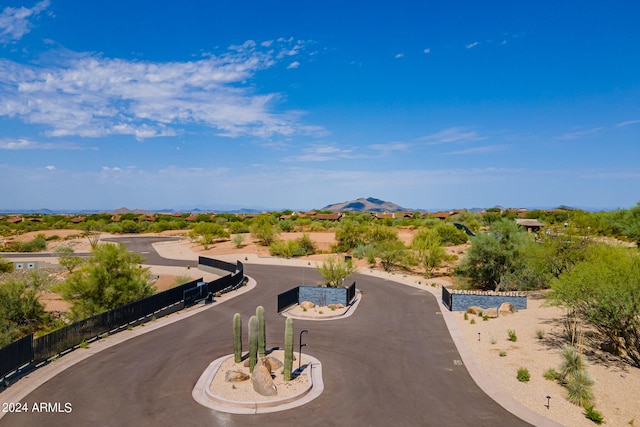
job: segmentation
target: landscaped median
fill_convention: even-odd
[[[302,354],[300,362],[301,369],[296,370],[297,377],[290,382],[281,381],[277,374],[273,380],[278,389],[278,394],[274,396],[263,396],[253,390],[251,380],[239,382],[226,382],[226,371],[241,371],[245,368],[243,363],[235,364],[233,355],[229,355],[218,358],[209,365],[197,382],[192,392],[193,399],[205,407],[223,412],[237,414],[257,414],[275,412],[291,409],[305,404],[320,396],[324,388],[322,377],[322,366],[319,360],[306,354]],[[268,356],[276,358],[282,357],[282,351],[273,351]]]

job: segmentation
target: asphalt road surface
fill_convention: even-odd
[[[107,349],[71,367],[38,388],[23,400],[29,405],[40,402],[72,405],[70,413],[11,413],[0,420],[0,426],[320,426],[523,426],[528,424],[508,412],[484,394],[475,384],[464,367],[457,362],[460,358],[439,311],[438,303],[431,294],[393,282],[356,274],[357,287],[363,292],[363,298],[356,312],[349,318],[322,322],[294,320],[295,349],[300,329],[308,329],[305,352],[321,360],[325,387],[322,396],[301,407],[283,412],[258,415],[233,415],[214,411],[197,404],[190,396],[194,385],[209,363],[219,357],[232,353],[232,318],[234,313],[241,312],[245,325],[259,304],[266,308],[267,346],[283,346],[284,318],[276,313],[276,295],[303,282],[302,268],[271,266],[245,265],[245,273],[255,278],[258,284],[254,290],[193,316]],[[307,268],[303,277],[308,284],[321,279],[315,269]]]

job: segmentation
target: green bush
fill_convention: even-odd
[[[567,383],[566,384],[568,399],[576,405],[584,407],[592,404],[593,398],[593,393],[591,388],[594,382],[586,371],[582,370],[573,372],[566,379]]]
[[[595,410],[593,405],[589,405],[584,407],[585,411],[584,414],[586,418],[592,421],[596,424],[600,425],[604,422],[604,418],[602,414],[598,411],[596,409]]]
[[[517,336],[515,330],[510,330],[512,329],[508,330],[508,334],[509,338],[510,341],[515,342],[517,341]]]
[[[543,377],[548,380],[552,381],[559,380],[560,378],[560,374],[553,368],[549,368],[543,373]]]
[[[528,382],[530,379],[530,374],[528,370],[528,369],[522,367],[518,369],[517,373],[517,377],[518,381],[523,382]]]

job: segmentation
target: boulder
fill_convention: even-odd
[[[341,309],[345,308],[344,305],[339,303],[340,304],[335,304],[335,308],[337,309]]]
[[[508,302],[504,302],[498,307],[498,312],[500,316],[505,315],[512,314],[516,312],[516,310],[512,303]]]
[[[298,305],[302,308],[310,309],[315,307],[315,304],[309,301],[304,301]]]
[[[471,306],[467,308],[466,312],[470,314],[478,315],[478,313],[482,312],[485,310],[481,307],[477,306]]]
[[[256,366],[265,366],[268,370],[270,374],[272,373],[273,369],[272,370],[272,365],[270,361],[271,358],[266,357],[263,357],[259,358],[257,363]]]
[[[498,316],[498,309],[494,307],[486,309],[483,313],[483,315],[487,316],[487,318],[497,318]]]
[[[272,369],[272,372],[277,370],[283,367],[283,362],[273,357],[267,357]]]
[[[249,375],[243,372],[239,371],[227,371],[225,374],[225,381],[228,382],[240,382],[245,381],[250,379]]]
[[[266,366],[260,365],[261,366],[256,366],[251,377],[252,385],[254,390],[258,393],[264,396],[272,396],[277,395],[277,388],[274,383],[271,374]]]

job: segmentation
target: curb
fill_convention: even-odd
[[[195,401],[204,406],[217,411],[235,414],[258,414],[278,412],[295,408],[303,405],[317,398],[324,391],[324,385],[322,377],[322,366],[319,360],[304,353],[304,357],[310,362],[308,364],[310,372],[306,374],[309,380],[308,385],[303,391],[296,395],[284,398],[267,401],[235,401],[223,398],[212,393],[208,388],[223,362],[234,355],[229,355],[218,358],[209,365],[198,380],[192,391],[192,396]]]

